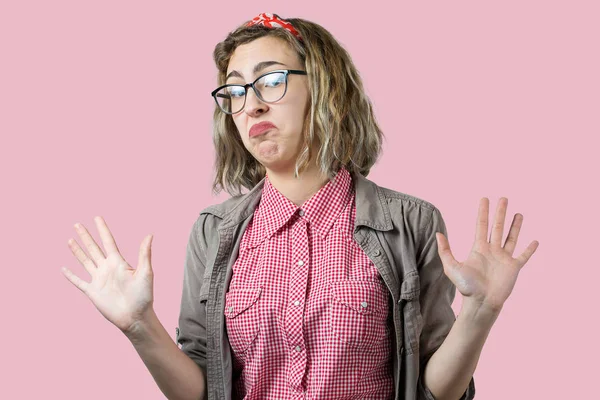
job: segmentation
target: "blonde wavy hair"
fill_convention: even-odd
[[[229,33],[225,40],[217,44],[212,55],[218,70],[218,85],[224,85],[230,58],[237,47],[261,37],[270,36],[280,38],[294,49],[304,64],[309,85],[310,106],[304,120],[303,139],[303,149],[296,160],[295,177],[306,168],[311,160],[315,159],[311,145],[316,138],[319,147],[315,160],[322,172],[333,178],[342,165],[350,172],[357,172],[366,177],[380,155],[383,135],[373,113],[372,104],[364,90],[362,80],[349,54],[325,28],[313,22],[298,18],[285,19],[301,34],[302,42],[286,29],[277,28],[273,29],[260,25],[246,26],[246,23]],[[215,167],[216,175],[213,184],[213,193],[217,194],[223,189],[233,196],[241,195],[242,186],[250,190],[265,177],[266,170],[245,147],[231,115],[224,114],[216,104],[213,119],[213,140],[216,151]]]

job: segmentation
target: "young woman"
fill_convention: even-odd
[[[215,48],[214,57],[220,75],[215,91],[214,138],[216,153],[215,191],[226,189],[233,197],[203,210],[192,227],[187,248],[183,290],[176,346],[157,318],[152,307],[151,235],[141,245],[139,267],[133,270],[122,258],[104,220],[95,218],[107,255],[100,250],[84,227],[76,225],[92,259],[73,241],[69,241],[74,254],[92,276],[92,283],[84,282],[65,269],[66,277],[89,296],[99,310],[129,337],[163,393],[170,399],[363,399],[472,399],[475,394],[473,374],[487,336],[515,283],[519,271],[538,247],[534,240],[518,258],[512,257],[523,218],[519,213],[514,216],[506,242],[502,245],[507,198],[500,198],[492,233],[487,241],[489,199],[481,199],[474,246],[467,260],[458,263],[450,251],[441,211],[425,200],[376,185],[366,177],[380,154],[382,136],[358,73],[349,56],[325,28],[303,19],[284,20],[273,14],[262,14],[235,30]],[[463,296],[462,310],[456,318],[451,306],[457,287]]]

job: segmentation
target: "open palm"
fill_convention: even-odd
[[[447,239],[442,233],[435,233],[438,241],[438,252],[444,266],[444,272],[455,285],[459,292],[468,299],[494,310],[500,310],[511,293],[515,285],[519,272],[535,251],[539,245],[539,241],[532,241],[522,254],[515,258],[512,256],[514,252],[523,220],[523,214],[515,214],[504,247],[501,242],[503,235],[508,199],[502,196],[497,207],[495,221],[491,232],[490,241],[487,240],[488,226],[489,200],[484,197],[480,201],[476,230],[475,242],[467,259],[459,263],[453,256]]]
[[[150,260],[152,235],[148,235],[141,244],[137,269],[131,268],[121,255],[110,231],[104,220],[100,217],[96,217],[95,221],[106,253],[105,255],[84,226],[76,223],[75,227],[90,256],[89,258],[76,241],[71,239],[67,242],[73,254],[91,276],[91,282],[87,282],[78,277],[65,267],[62,268],[63,273],[69,281],[86,294],[103,316],[125,333],[129,331],[135,323],[141,320],[146,312],[151,308],[153,301],[153,273]]]

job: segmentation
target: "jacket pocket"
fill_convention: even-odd
[[[237,354],[243,354],[254,341],[259,333],[260,327],[259,299],[262,289],[258,287],[231,290],[226,293],[225,306],[224,314],[226,318],[226,325],[229,341],[233,351]]]
[[[408,354],[418,353],[419,349],[419,341],[422,328],[422,317],[420,309],[420,278],[418,274],[406,276],[401,286],[400,300],[403,304],[404,337],[405,349]]]
[[[331,284],[331,296],[330,323],[333,335],[342,342],[358,349],[376,351],[378,345],[382,343],[391,332],[387,325],[389,305],[388,300],[388,292],[379,281],[339,281]]]

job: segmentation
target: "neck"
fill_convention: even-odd
[[[298,206],[302,206],[303,203],[310,198],[322,187],[329,181],[328,175],[321,173],[315,162],[311,164],[307,169],[301,172],[297,178],[294,177],[294,170],[292,165],[291,170],[281,171],[275,171],[267,169],[268,178],[271,184],[282,194],[288,199]]]

